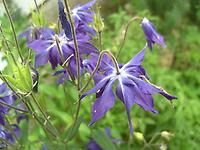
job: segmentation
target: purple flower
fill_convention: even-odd
[[[147,18],[143,18],[142,22],[141,23],[143,30],[145,34],[148,46],[152,51],[153,45],[155,43],[156,43],[160,45],[164,48],[166,47],[166,46],[163,36],[160,35],[156,30],[154,26]]]
[[[62,32],[58,35],[56,35],[52,29],[50,29],[43,33],[42,34],[42,38],[38,39],[28,43],[28,47],[29,47],[36,51],[35,66],[36,68],[45,65],[48,61],[50,62],[53,69],[55,69],[59,63],[61,66],[63,62],[61,60],[59,52],[57,46],[56,41],[56,37],[58,38],[60,47],[63,54],[65,60],[73,54],[75,56],[74,44],[73,40],[67,38],[65,34]],[[78,46],[80,54],[89,54],[93,52],[97,52],[97,50],[93,45],[89,43],[90,38],[87,36],[80,34],[78,34],[77,37]]]
[[[7,88],[5,83],[4,83],[0,85],[0,101],[9,105],[12,105],[14,102],[16,98],[15,97],[12,92],[8,89]],[[5,122],[4,118],[5,114],[7,114],[9,110],[9,108],[5,106],[0,104],[0,123],[1,125],[5,125]]]
[[[94,14],[94,13],[91,9],[91,7],[95,4],[96,0],[93,0],[83,5],[79,5],[75,6],[72,10],[72,16],[75,22],[75,25],[78,30],[77,31],[81,32],[88,33],[93,36],[97,35],[96,34],[96,31],[89,25],[87,24],[93,22]]]
[[[91,89],[84,93],[81,97],[81,99],[88,95],[89,94],[96,93],[96,100],[93,105],[92,108],[92,119],[90,123],[90,125],[91,125],[104,116],[108,110],[109,110],[113,107],[116,100],[115,95],[113,92],[113,85],[117,80],[116,96],[122,101],[126,108],[129,124],[130,132],[133,133],[132,123],[131,122],[130,111],[133,104],[137,104],[147,111],[148,110],[154,112],[152,113],[157,113],[157,110],[154,109],[154,104],[152,94],[159,93],[163,95],[165,97],[170,100],[177,98],[175,97],[170,95],[160,88],[150,83],[145,81],[146,77],[145,76],[145,72],[141,65],[142,61],[143,61],[146,49],[146,47],[142,50],[126,64],[121,67],[119,71],[119,73],[117,73],[115,68],[113,67],[109,67],[102,76],[100,81],[96,84],[94,88]]]
[[[96,0],[93,0],[89,2],[81,6],[82,5],[79,5],[75,6],[72,10],[73,20],[74,18],[75,22],[79,22],[86,23],[86,24],[93,21],[93,12],[91,11],[91,7],[95,4]]]

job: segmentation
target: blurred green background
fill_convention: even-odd
[[[83,116],[83,122],[80,127],[78,135],[70,143],[70,149],[85,149],[86,144],[93,135],[91,134],[95,129],[99,129],[103,132],[105,128],[109,127],[111,131],[113,138],[121,139],[121,142],[117,144],[118,149],[163,149],[167,148],[171,150],[199,150],[200,142],[200,55],[200,0],[116,0],[102,1],[101,12],[104,19],[105,27],[103,34],[103,48],[111,50],[115,54],[117,53],[124,34],[124,30],[128,22],[132,17],[137,16],[146,17],[152,21],[158,30],[165,38],[168,47],[165,49],[155,45],[153,52],[147,51],[143,65],[144,65],[152,83],[161,86],[173,95],[179,97],[172,104],[159,95],[155,95],[155,108],[159,110],[159,114],[155,115],[149,112],[146,112],[138,106],[133,106],[131,113],[135,134],[132,140],[129,137],[129,131],[125,109],[122,103],[118,101],[110,112],[106,116],[91,127],[87,127],[90,120],[90,109],[95,96],[88,96],[82,104],[81,113]],[[67,96],[63,93],[63,86],[56,86],[56,77],[52,76],[53,72],[48,65],[39,69],[40,77],[39,94],[41,101],[52,117],[54,124],[58,127],[61,132],[65,132],[66,128],[72,123],[73,119],[70,115],[75,112],[76,105],[72,104],[76,101],[76,93],[74,88],[68,82],[65,85]],[[145,43],[144,35],[140,26],[139,22],[134,22],[129,29],[126,42],[122,52],[118,60],[119,63],[125,63],[135,55],[138,51],[142,49]],[[18,34],[26,29],[31,23],[31,17],[23,14],[10,1],[10,5],[13,18]],[[37,148],[44,143],[48,143],[43,134],[42,129],[35,128],[33,123],[28,131],[27,143],[32,149]],[[10,33],[11,33],[6,16],[1,16],[1,22],[8,38],[11,38]],[[49,8],[53,8],[56,14],[57,7],[47,4]],[[49,21],[48,11],[45,11],[45,16]],[[166,138],[163,134],[165,130],[169,133]],[[20,44],[25,48],[24,41]],[[144,143],[151,141],[149,145]],[[50,24],[47,20],[46,24]]]

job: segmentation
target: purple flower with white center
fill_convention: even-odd
[[[61,66],[63,62],[61,60],[59,52],[57,46],[56,42],[56,38],[58,38],[59,44],[63,55],[65,60],[73,54],[75,56],[74,44],[73,40],[68,39],[64,33],[63,32],[58,35],[56,35],[52,29],[49,29],[48,32],[44,32],[42,35],[42,38],[38,39],[28,43],[28,47],[29,47],[36,51],[35,66],[37,68],[44,65],[49,61],[50,62],[53,69],[55,69],[59,63]],[[90,38],[89,40],[88,36],[84,36],[81,34],[76,36],[78,37],[77,38],[78,46],[80,54],[89,54],[93,52],[95,52],[94,53],[98,51],[93,45],[89,43]]]
[[[16,98],[10,90],[8,89],[7,88],[5,83],[4,83],[0,85],[0,101],[9,105],[12,105],[14,102]],[[0,104],[0,123],[1,125],[5,125],[5,121],[4,117],[6,113],[7,114],[9,110],[9,108],[5,106]]]
[[[96,0],[93,0],[89,2],[81,6],[82,5],[79,5],[75,6],[72,10],[72,16],[75,21],[75,22],[79,22],[86,23],[86,24],[93,21],[93,14],[95,14],[91,11],[91,7],[95,4]]]
[[[160,45],[164,48],[166,47],[166,46],[163,36],[159,34],[156,30],[154,26],[147,18],[143,18],[142,22],[141,23],[143,30],[145,34],[148,46],[152,51],[153,45],[155,43],[156,43]]]
[[[94,124],[97,120],[101,119],[106,113],[109,110],[113,107],[116,99],[112,89],[113,89],[113,84],[117,81],[118,81],[116,90],[116,94],[118,98],[122,101],[126,108],[128,119],[129,124],[130,132],[133,133],[132,123],[131,122],[130,111],[133,104],[137,104],[147,111],[152,111],[153,113],[157,113],[157,110],[154,109],[154,104],[152,94],[159,93],[161,94],[169,100],[176,99],[176,97],[170,95],[166,92],[160,88],[150,83],[143,80],[145,78],[144,69],[141,69],[141,64],[144,58],[146,47],[142,50],[126,64],[121,67],[118,73],[114,67],[110,67],[106,70],[107,74],[106,75],[102,75],[102,79],[95,85],[95,87],[84,93],[81,97],[81,99],[90,94],[95,93],[96,93],[96,100],[93,105],[92,108],[92,119],[90,123],[90,125]]]

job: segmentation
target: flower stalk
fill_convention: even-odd
[[[141,20],[143,18],[136,16],[132,18],[128,21],[128,22],[126,26],[125,31],[124,37],[120,45],[119,51],[118,52],[116,56],[117,59],[120,55],[124,46],[126,39],[129,27],[130,27],[131,23],[137,20]]]
[[[80,56],[78,46],[76,35],[74,24],[74,22],[73,22],[71,14],[68,0],[64,0],[65,5],[67,12],[67,14],[69,21],[72,31],[72,35],[74,43],[75,53],[76,57],[77,73],[77,88],[79,92],[80,89]]]
[[[17,49],[18,53],[22,63],[23,63],[23,58],[21,53],[20,50],[19,44],[16,33],[13,21],[10,14],[7,4],[5,0],[3,0],[3,4],[6,11],[6,13],[8,17],[12,30],[14,39]]]

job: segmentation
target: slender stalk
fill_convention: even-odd
[[[80,58],[78,46],[76,35],[74,24],[72,19],[69,5],[68,0],[64,0],[66,9],[67,11],[67,13],[69,20],[71,26],[73,39],[74,43],[75,51],[76,58],[77,72],[77,88],[79,92],[80,88]]]
[[[100,31],[98,32],[99,38],[99,49],[101,52],[103,48],[102,45],[102,32]]]
[[[7,4],[5,0],[3,0],[3,4],[6,11],[6,13],[7,15],[12,29],[13,35],[17,49],[19,55],[22,63],[23,63],[23,58],[21,53],[20,50],[19,44],[16,33],[13,21],[10,14],[9,10],[7,6]]]
[[[34,1],[36,8],[38,15],[37,13],[39,23],[41,26],[41,24],[40,15],[39,17],[40,12],[39,7],[37,3],[37,0],[34,0]]]
[[[81,87],[81,83],[80,85],[81,80],[80,65],[80,57],[78,45],[76,35],[74,24],[74,22],[73,22],[71,14],[69,5],[68,0],[64,0],[65,5],[68,17],[71,27],[72,31],[72,35],[74,43],[75,52],[76,60],[77,76],[77,87],[78,95],[78,99],[80,99],[80,95],[81,96],[79,91]],[[75,126],[79,115],[80,109],[81,101],[79,101],[78,104],[76,113],[74,123],[74,124],[72,129],[72,131]]]
[[[30,111],[32,111],[33,118],[35,118],[39,124],[43,127],[45,133],[48,135],[49,132],[55,139],[57,139],[57,135],[56,135],[49,129],[45,127],[43,123],[39,118],[34,110],[34,108],[29,100],[27,103],[25,103],[27,107]]]
[[[27,100],[27,101],[23,99],[24,98],[20,96],[12,87],[4,77],[1,77],[2,79],[8,86],[17,97],[18,97],[21,101],[22,99],[23,105],[24,103],[27,108],[31,113],[34,119],[35,118],[37,121],[43,128],[46,134],[46,131],[45,130],[46,130],[55,138],[57,138],[57,135],[56,135],[50,130],[45,127],[43,123],[42,123],[34,110],[34,109],[31,103],[29,103],[31,102]],[[0,75],[2,75],[2,73],[0,70]]]
[[[112,60],[114,64],[116,69],[116,73],[119,74],[120,74],[120,70],[116,59],[109,51],[104,50],[102,51],[101,51],[98,59],[97,64],[94,69],[90,77],[86,83],[80,91],[80,93],[83,93],[85,89],[86,89],[90,82],[93,78],[95,74],[98,70],[100,66],[101,62],[102,59],[104,54],[107,54]]]
[[[0,101],[0,105],[2,105],[15,110],[25,113],[30,113],[28,111],[15,107],[4,102]]]
[[[49,118],[48,117],[43,110],[36,98],[33,94],[32,92],[31,94],[30,94],[36,105],[46,120],[48,122],[49,122]]]
[[[13,60],[15,64],[16,66],[17,64],[17,63],[13,54],[11,51],[11,50],[5,36],[1,25],[0,23],[0,31],[2,35],[3,39],[4,42],[9,52],[10,53]]]
[[[119,51],[118,52],[116,56],[117,59],[120,55],[124,46],[126,39],[129,27],[133,21],[134,22],[136,20],[140,19],[142,18],[137,16],[135,17],[134,17],[129,20],[127,25],[125,31],[124,37],[120,45]]]
[[[39,15],[40,12],[39,7],[37,3],[37,0],[34,0],[34,1],[36,8],[37,11]]]

